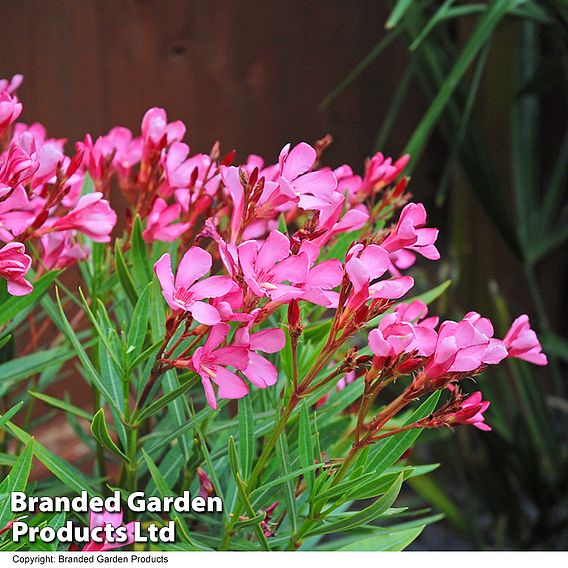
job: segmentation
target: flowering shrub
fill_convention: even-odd
[[[140,137],[119,126],[95,140],[88,134],[67,157],[64,140],[48,138],[43,125],[17,123],[23,107],[14,93],[22,77],[0,82],[0,240],[0,273],[2,284],[0,388],[4,404],[2,466],[11,469],[0,490],[1,549],[15,547],[8,534],[14,519],[6,505],[7,493],[25,488],[34,455],[53,475],[36,483],[33,492],[63,495],[84,491],[100,496],[114,489],[163,496],[189,491],[195,495],[222,497],[225,511],[215,515],[170,513],[178,534],[178,544],[160,546],[173,549],[403,549],[433,519],[394,506],[403,481],[433,468],[409,465],[405,457],[423,429],[471,425],[489,432],[484,413],[489,405],[478,390],[468,395],[464,386],[490,366],[512,356],[542,366],[548,362],[526,316],[519,316],[503,340],[494,337],[492,322],[473,311],[458,321],[442,321],[428,314],[428,305],[445,286],[408,298],[415,281],[406,272],[420,258],[436,261],[438,230],[429,226],[424,205],[412,202],[404,172],[408,155],[395,161],[377,152],[358,176],[347,164],[334,169],[322,165],[322,155],[330,139],[284,147],[274,165],[253,154],[237,167],[235,152],[223,156],[217,143],[209,154],[191,154],[181,121],[169,122],[165,110],[152,107],[143,117]],[[95,459],[72,466],[29,435],[34,398],[65,414],[78,438]],[[82,382],[92,390],[93,413],[74,406],[65,394],[69,383]],[[84,525],[123,524],[123,513],[74,518]],[[29,523],[57,527],[65,521],[61,514],[39,513]],[[89,541],[75,544],[88,551],[114,548]],[[165,522],[169,517],[153,513],[141,519]],[[41,392],[55,382],[59,398]],[[26,448],[17,460],[8,450]],[[125,510],[125,527],[134,517]],[[93,461],[93,476],[84,472]]]

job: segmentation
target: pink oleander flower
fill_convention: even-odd
[[[379,360],[394,359],[403,353],[411,353],[416,351],[419,356],[426,357],[431,355],[434,351],[436,346],[437,334],[431,327],[411,323],[405,316],[412,316],[417,309],[423,306],[414,306],[415,302],[391,313],[385,314],[381,320],[378,327],[369,333],[369,346],[374,354]]]
[[[51,139],[46,138],[46,131],[43,125],[35,123],[30,126],[15,124],[12,145],[18,148],[20,153],[19,160],[31,160],[32,163],[28,171],[18,177],[20,184],[28,181],[35,189],[47,182],[54,181],[58,164],[64,165],[70,160],[64,156],[63,149],[65,140]],[[24,166],[20,165],[20,170]]]
[[[180,120],[168,123],[167,114],[165,110],[161,108],[153,107],[146,112],[143,118],[141,128],[143,142],[145,149],[151,147],[158,147],[163,141],[168,145],[181,140],[185,134],[186,129],[184,124]]]
[[[251,238],[254,233],[261,237],[266,231],[266,220],[277,215],[280,207],[288,203],[293,204],[298,202],[299,198],[290,188],[287,184],[279,184],[275,182],[266,180],[261,193],[254,206],[254,217],[257,221],[262,220],[259,231],[251,230],[250,224],[243,233],[243,237]],[[233,205],[231,219],[231,242],[236,242],[238,232],[245,214],[244,207],[245,196],[238,167],[231,166],[221,168],[221,178],[231,198]]]
[[[24,78],[22,74],[15,74],[10,80],[6,79],[0,79],[0,92],[6,92],[9,94],[13,94],[21,84]]]
[[[521,359],[537,365],[543,366],[548,364],[547,356],[542,351],[542,347],[535,332],[530,328],[530,324],[528,316],[524,314],[514,320],[503,341],[510,357]]]
[[[234,346],[243,346],[250,350],[248,363],[246,367],[242,372],[249,381],[258,388],[266,388],[273,385],[277,382],[278,374],[278,370],[269,360],[254,351],[260,351],[266,353],[275,353],[280,351],[284,348],[286,341],[284,332],[279,328],[264,329],[258,332],[250,333],[249,327],[243,327],[236,332]]]
[[[10,195],[2,201],[0,201],[0,240],[7,242],[11,241],[26,230],[33,221],[36,215],[36,209],[30,201],[24,188],[22,185],[17,185]]]
[[[146,242],[160,241],[171,242],[175,240],[188,230],[190,223],[174,223],[179,219],[182,207],[178,204],[169,205],[161,198],[156,198],[146,222],[146,228],[143,233],[143,237]]]
[[[10,294],[16,296],[21,296],[26,295],[32,292],[33,286],[24,278],[31,267],[31,257],[25,253],[25,247],[22,243],[13,242],[6,245],[0,249],[0,277],[4,278],[7,282],[7,289]]]
[[[233,287],[233,281],[225,276],[212,276],[198,282],[197,281],[210,271],[212,264],[212,259],[209,253],[198,247],[192,247],[184,255],[179,263],[175,279],[172,271],[170,254],[166,253],[154,264],[154,270],[161,285],[164,298],[172,310],[178,312],[189,312],[195,320],[206,325],[214,325],[222,321],[218,309],[202,300],[222,296],[230,291]]]
[[[238,246],[238,256],[244,279],[253,295],[260,297],[267,296],[276,301],[285,301],[302,296],[304,291],[291,285],[282,284],[286,280],[294,284],[300,284],[306,281],[309,267],[309,259],[307,254],[303,252],[294,256],[290,256],[290,244],[288,238],[277,230],[272,230],[265,241],[261,243],[253,240],[245,242]]]
[[[121,530],[127,538],[124,542],[110,542],[104,539],[105,535],[103,530],[99,534],[103,542],[99,542],[91,541],[83,547],[82,551],[87,552],[95,552],[111,550],[132,544],[134,541],[134,522],[130,522],[125,525],[122,524],[123,516],[123,512],[112,513],[105,510],[101,513],[90,512],[89,523],[90,533],[96,528],[100,527],[104,528],[107,524],[112,526],[115,529],[121,528]]]
[[[104,136],[98,137],[94,143],[90,135],[86,135],[84,143],[79,145],[84,151],[83,163],[94,180],[102,180],[106,174],[107,160],[113,155],[111,164],[121,178],[127,178],[133,166],[140,161],[142,154],[142,139],[134,136],[128,128],[119,126],[113,128]]]
[[[302,209],[311,210],[324,208],[331,203],[331,197],[337,186],[337,181],[332,170],[325,170],[311,171],[317,156],[315,149],[303,142],[290,149],[290,144],[286,145],[280,152],[279,159],[280,176],[278,182],[284,187],[287,194],[294,194],[300,198],[298,204]]]
[[[89,249],[81,244],[75,242],[75,231],[61,231],[54,233],[49,233],[42,236],[40,240],[42,247],[42,253],[41,260],[44,266],[49,270],[66,268],[74,264],[79,260],[87,259],[89,255]]]
[[[7,153],[4,161],[0,167],[0,188],[12,188],[19,184],[24,184],[31,180],[40,167],[35,150],[35,146],[32,139],[31,144],[21,145],[17,142],[12,142]],[[0,189],[0,195],[5,195],[8,191]]]
[[[452,414],[445,419],[448,425],[459,424],[470,424],[483,431],[492,431],[491,427],[485,423],[484,413],[490,405],[490,401],[482,401],[482,393],[478,391],[463,400],[458,411]]]
[[[209,335],[204,345],[195,350],[191,360],[191,365],[194,371],[200,375],[208,404],[213,409],[217,408],[216,396],[212,383],[217,386],[217,394],[220,398],[231,399],[241,398],[249,392],[248,387],[242,379],[226,367],[231,366],[240,371],[244,371],[247,367],[249,362],[249,351],[247,347],[241,346],[233,346],[219,347],[226,337],[230,329],[230,325],[219,323],[211,328]]]
[[[304,291],[300,299],[322,306],[336,308],[340,294],[332,290],[341,284],[343,277],[343,268],[341,262],[336,259],[330,259],[319,263],[314,266],[315,261],[319,255],[319,247],[312,241],[304,241],[300,248],[300,252],[308,255],[310,267],[305,279],[298,287]]]
[[[0,134],[4,132],[11,124],[15,122],[21,113],[23,108],[22,104],[19,102],[17,97],[11,95],[6,91],[0,91]]]
[[[60,231],[74,229],[79,231],[96,242],[110,242],[110,234],[116,223],[117,219],[116,214],[109,204],[107,200],[103,199],[103,194],[99,192],[94,192],[85,195],[80,198],[75,208],[64,216],[56,220],[46,232]]]
[[[483,318],[476,312],[470,312],[459,322],[447,321],[443,322],[439,329],[435,352],[425,368],[425,374],[431,381],[442,377],[447,373],[463,373],[474,372],[484,365],[497,364],[507,356],[507,351],[502,341],[493,337],[494,332],[493,327],[489,319]]]
[[[410,267],[415,261],[414,253],[418,253],[430,260],[437,260],[441,257],[434,244],[438,235],[438,229],[425,227],[426,221],[426,210],[422,204],[410,203],[405,206],[395,227],[380,246],[391,254],[394,264],[399,268],[404,269]]]
[[[345,269],[353,286],[353,291],[347,304],[352,310],[357,308],[370,299],[397,299],[403,296],[414,285],[414,280],[408,276],[383,280],[372,284],[371,282],[383,276],[387,271],[390,265],[388,252],[382,247],[375,245],[370,245],[365,247],[360,243],[351,248],[348,254]]]

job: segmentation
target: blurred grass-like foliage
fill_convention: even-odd
[[[502,334],[510,317],[508,305],[514,304],[535,317],[550,363],[543,372],[512,360],[504,370],[488,374],[482,386],[492,402],[489,414],[494,433],[459,432],[459,445],[443,443],[450,433],[424,438],[431,443],[422,451],[448,462],[444,471],[417,479],[413,488],[446,516],[447,521],[477,548],[547,549],[568,547],[568,408],[566,370],[568,356],[562,290],[566,269],[566,243],[568,239],[568,210],[565,191],[568,166],[568,138],[566,98],[568,91],[568,1],[497,0],[480,2],[398,0],[390,3],[391,12],[377,45],[321,103],[322,109],[328,106],[395,42],[404,42],[408,62],[377,135],[375,150],[389,150],[386,143],[404,112],[406,94],[418,85],[428,103],[424,114],[411,135],[404,150],[412,155],[409,173],[425,158],[425,148],[434,136],[440,138],[446,152],[433,198],[450,218],[452,238],[449,251],[455,263],[454,301],[446,307],[450,316],[460,314],[460,294],[479,303],[479,309],[494,316]]]

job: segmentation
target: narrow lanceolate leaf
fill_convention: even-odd
[[[143,346],[148,326],[149,316],[150,288],[152,284],[148,284],[141,293],[132,315],[127,341],[129,349],[133,349],[130,353],[129,360],[134,361],[141,351]]]
[[[56,289],[57,301],[61,317],[61,323],[63,327],[62,331],[66,335],[82,365],[87,378],[103,395],[109,403],[114,406],[116,410],[119,410],[119,405],[108,388],[101,380],[95,368],[69,323],[66,317],[60,300],[58,291]]]
[[[393,436],[378,444],[378,449],[371,457],[367,465],[366,472],[373,469],[377,475],[381,475],[385,470],[392,466],[415,441],[421,433],[422,429],[416,428]],[[441,394],[439,391],[430,396],[409,418],[405,424],[410,424],[427,416],[434,411]]]
[[[29,308],[36,305],[49,288],[59,273],[59,271],[51,271],[40,277],[33,285],[33,290],[30,294],[23,296],[9,296],[7,300],[2,303],[0,313],[0,326],[5,324]]]
[[[418,537],[424,529],[424,525],[417,527],[408,529],[389,532],[390,531],[382,531],[374,536],[364,538],[351,543],[339,549],[341,551],[402,551]]]
[[[336,521],[328,522],[324,521],[320,526],[316,527],[313,531],[309,532],[307,536],[311,536],[341,532],[351,530],[371,522],[385,514],[396,499],[401,489],[403,478],[401,473],[389,489],[383,496],[368,507],[360,511],[350,514],[346,517]]]
[[[90,414],[82,409],[77,407],[73,405],[67,401],[58,399],[42,393],[36,392],[28,391],[31,396],[38,399],[55,408],[57,408],[74,415],[80,418],[82,418],[91,422],[93,418]]]
[[[10,506],[11,493],[16,491],[20,492],[25,491],[29,474],[31,469],[33,455],[34,439],[31,438],[25,449],[21,454],[10,472],[0,485],[0,528],[4,527],[13,517]]]
[[[413,0],[398,0],[391,13],[385,25],[385,29],[391,29],[395,27],[403,18],[407,12],[411,7],[413,3]]]
[[[172,490],[151,457],[142,449],[143,456],[146,462],[152,478],[161,497],[168,497],[174,495]],[[171,511],[171,516],[178,526],[180,533],[186,542],[191,543],[190,532],[186,523],[182,516],[175,509]]]
[[[138,293],[134,284],[132,277],[128,268],[119,242],[118,238],[115,242],[115,253],[114,257],[115,265],[115,269],[120,283],[124,291],[132,306],[135,306],[138,300]]]
[[[196,381],[190,379],[181,384],[180,386],[166,394],[156,401],[144,408],[137,417],[137,422],[142,422],[155,414],[160,410],[190,390],[196,383]]]
[[[310,424],[309,412],[305,403],[303,403],[300,410],[299,430],[298,439],[298,444],[301,467],[308,467],[314,464],[315,459],[312,434]],[[315,474],[313,470],[309,470],[304,476],[310,494],[311,494],[315,478]]]
[[[142,236],[142,223],[138,215],[134,221],[132,229],[131,240],[131,255],[133,267],[133,274],[136,287],[141,288],[145,287],[152,279],[153,275],[152,270],[148,256],[147,247]]]
[[[93,435],[105,448],[126,460],[127,458],[125,454],[112,439],[109,434],[103,409],[101,408],[94,416],[91,425],[91,431]]]
[[[99,493],[91,484],[91,483],[82,472],[61,458],[52,453],[36,440],[34,443],[34,456],[52,473],[68,487],[75,492],[87,491],[91,495],[98,495]],[[3,427],[24,444],[29,444],[32,438],[29,434],[11,422],[7,422]]]
[[[284,482],[284,495],[289,517],[291,527],[293,532],[296,532],[297,522],[296,499],[294,482],[290,479]],[[279,437],[276,445],[276,449],[281,472],[285,477],[290,471],[290,457],[285,433],[282,433]]]
[[[16,413],[20,410],[24,403],[24,401],[21,401],[8,410],[5,414],[0,417],[0,428],[4,426]]]
[[[252,405],[250,396],[246,396],[238,400],[239,437],[239,453],[243,479],[247,480],[250,475],[255,452],[254,447],[254,421]]]

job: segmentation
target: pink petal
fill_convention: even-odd
[[[277,382],[278,374],[276,367],[269,361],[267,359],[256,353],[250,353],[250,360],[248,365],[243,374],[258,388],[265,388],[273,385]]]
[[[316,157],[316,151],[311,146],[304,142],[301,142],[292,149],[288,154],[285,160],[282,170],[282,175],[290,180],[293,180],[310,169],[315,161]]]
[[[204,298],[216,298],[227,294],[233,287],[233,281],[231,278],[224,276],[213,276],[197,282],[189,290],[194,294],[196,299],[200,300]]]
[[[160,283],[164,297],[172,310],[179,310],[179,307],[173,302],[174,280],[171,265],[171,259],[169,254],[165,253],[154,265],[154,271]]]
[[[283,330],[276,328],[267,329],[251,334],[249,340],[251,349],[262,351],[268,353],[274,353],[278,352],[284,348],[286,340]]]
[[[239,346],[228,346],[217,349],[211,353],[211,357],[213,357],[216,365],[231,366],[241,371],[245,369],[248,364],[249,358],[249,351],[247,347]]]
[[[220,314],[217,309],[213,306],[202,301],[196,301],[188,308],[195,320],[203,324],[211,326],[218,324],[221,320]]]
[[[181,260],[178,267],[175,283],[176,288],[184,287],[188,288],[198,279],[205,275],[211,269],[212,261],[211,255],[201,248],[194,246],[189,249],[184,255]]]
[[[275,263],[284,259],[290,255],[290,246],[288,238],[277,230],[272,230],[265,242],[261,246],[256,259],[256,270],[258,271],[262,270],[265,271],[271,269],[275,264]]]
[[[212,379],[218,386],[218,394],[221,398],[232,399],[236,399],[241,398],[247,394],[249,390],[247,386],[241,378],[240,378],[234,373],[221,366],[215,366],[214,371],[216,376]]]

